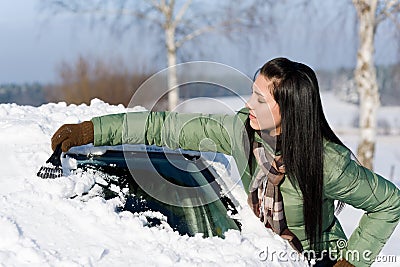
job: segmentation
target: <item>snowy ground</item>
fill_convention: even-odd
[[[135,265],[166,266],[185,266],[189,265],[214,266],[257,266],[261,265],[276,266],[305,266],[299,261],[278,262],[276,258],[263,261],[260,252],[268,250],[291,252],[286,242],[264,229],[251,213],[245,202],[245,195],[239,186],[232,191],[234,198],[242,204],[237,208],[243,220],[243,232],[231,231],[226,234],[226,239],[181,236],[167,227],[160,228],[149,228],[144,216],[127,212],[117,213],[114,208],[121,204],[119,199],[106,200],[96,197],[88,200],[78,197],[94,183],[95,175],[87,173],[73,175],[55,180],[43,180],[36,177],[36,172],[50,154],[50,137],[57,128],[65,123],[76,123],[99,115],[126,111],[122,106],[111,106],[95,99],[90,106],[82,105],[48,104],[37,108],[12,104],[0,104],[0,145],[1,149],[0,168],[0,266],[131,266]],[[399,149],[400,135],[396,134],[378,137],[376,171],[388,178],[392,171],[395,184],[400,185],[400,153]],[[353,106],[341,103],[328,96],[333,101],[331,106],[327,105],[327,116],[346,143],[354,148],[357,141],[356,131],[350,127],[356,110]],[[357,223],[361,212],[352,210],[349,206],[340,216],[347,233],[350,233]],[[398,228],[385,247],[383,253],[387,255],[399,255],[400,230]],[[228,175],[223,165],[215,164],[216,169],[226,179],[235,179],[235,174]],[[400,109],[394,108],[385,111],[384,116],[395,118]],[[227,101],[227,106],[241,105],[240,101]],[[394,123],[393,132],[400,130]],[[206,106],[204,101],[202,107]]]

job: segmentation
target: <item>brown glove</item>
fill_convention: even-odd
[[[341,259],[339,260],[338,260],[336,264],[335,263],[334,267],[356,267],[350,263],[346,260],[345,259]]]
[[[62,144],[61,147],[63,152],[68,151],[70,147],[77,146],[94,142],[94,129],[92,121],[85,121],[78,124],[66,124],[61,126],[55,133],[51,139],[53,152],[58,144]]]

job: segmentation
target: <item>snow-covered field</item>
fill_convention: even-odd
[[[238,211],[243,220],[243,232],[233,231],[228,232],[225,239],[181,236],[166,226],[159,228],[145,226],[147,222],[143,215],[126,212],[116,213],[115,208],[122,203],[119,199],[105,200],[99,197],[87,199],[80,196],[87,191],[97,178],[95,174],[87,173],[76,174],[53,180],[42,180],[35,174],[51,153],[50,137],[58,127],[65,123],[76,123],[99,115],[127,111],[121,106],[112,106],[94,99],[90,106],[83,105],[47,104],[37,108],[12,104],[0,104],[0,145],[1,149],[0,168],[0,266],[163,266],[185,266],[189,265],[214,266],[305,266],[304,262],[289,260],[285,262],[270,257],[265,261],[260,252],[282,251],[291,252],[286,242],[263,227],[253,215],[246,204],[246,197],[241,187],[236,187],[232,192],[233,197],[239,202]],[[378,136],[376,171],[387,177],[394,172],[394,182],[400,186],[400,145],[399,127],[393,124],[393,131],[397,131],[397,135]],[[354,148],[357,141],[356,131],[351,127],[352,116],[356,115],[355,107],[338,101],[330,95],[326,95],[326,112],[334,127],[349,146]],[[349,207],[339,216],[347,233],[351,233],[361,215],[361,211],[354,211]],[[398,228],[384,249],[383,254],[400,256],[400,230]],[[234,170],[227,170],[220,163],[216,163],[215,168],[225,180],[236,179]],[[382,116],[396,118],[400,108],[386,109]],[[222,100],[233,109],[237,109],[241,101]],[[211,107],[216,105],[212,105],[207,108],[212,113]],[[384,266],[399,266],[388,264]],[[202,107],[207,106],[204,101]]]

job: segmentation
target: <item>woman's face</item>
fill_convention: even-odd
[[[255,130],[268,130],[271,136],[277,135],[281,133],[281,121],[280,110],[278,104],[274,99],[272,93],[271,95],[272,82],[262,75],[258,75],[254,83],[253,82],[252,94],[246,105],[250,112],[249,119],[250,117],[250,126]]]

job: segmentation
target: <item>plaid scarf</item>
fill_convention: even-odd
[[[288,228],[284,211],[283,198],[279,186],[283,179],[285,174],[284,167],[281,156],[275,156],[271,154],[259,143],[255,143],[253,147],[253,152],[259,166],[260,166],[260,170],[253,180],[250,186],[250,193],[248,201],[255,214],[259,217],[266,227],[270,228],[284,239],[288,240],[292,247],[300,253],[303,249],[300,240]]]

